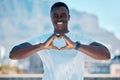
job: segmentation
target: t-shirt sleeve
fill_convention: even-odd
[[[43,43],[49,38],[51,34],[44,34],[44,35],[33,37],[32,39],[28,40],[28,44],[29,43],[33,45],[41,43]]]
[[[84,35],[80,35],[78,38],[78,41],[80,41],[80,43],[87,44],[88,45],[93,42],[95,41],[92,39],[93,38],[88,35],[82,34]]]
[[[9,52],[12,53],[16,51],[16,50],[30,46],[31,46],[31,44],[27,42],[23,42],[25,43],[22,43],[13,47],[13,49]]]
[[[27,42],[33,45],[41,43],[41,36],[35,36],[37,37],[33,37],[33,38],[28,40]]]

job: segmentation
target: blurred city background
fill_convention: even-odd
[[[53,28],[50,19],[50,10],[51,6],[54,2],[61,1],[65,1],[70,9],[71,21],[70,19],[69,29],[72,31],[76,34],[85,34],[92,38],[94,40],[102,43],[106,46],[107,46],[111,53],[111,59],[107,61],[101,61],[92,59],[89,57],[86,58],[85,71],[85,75],[86,79],[87,77],[89,78],[85,80],[89,80],[90,76],[95,77],[98,73],[99,77],[101,77],[105,75],[108,75],[105,77],[114,78],[118,78],[113,80],[120,80],[120,27],[120,23],[117,23],[120,19],[120,15],[115,14],[111,15],[116,18],[112,20],[109,20],[113,18],[109,18],[110,15],[108,11],[108,17],[103,17],[103,19],[108,20],[109,23],[102,21],[101,16],[96,13],[89,12],[85,11],[81,8],[82,5],[78,5],[80,10],[77,8],[72,7],[73,4],[77,3],[78,4],[76,0],[71,2],[72,6],[69,1],[65,0],[0,0],[0,80],[3,78],[11,76],[14,74],[21,74],[21,78],[23,74],[43,74],[44,70],[43,71],[43,66],[40,57],[36,54],[35,54],[25,59],[19,60],[10,60],[9,57],[9,53],[13,46],[17,45],[26,41],[30,39],[35,36],[48,33],[53,31]],[[98,10],[99,13],[99,9],[103,11],[103,15],[104,14],[106,13],[104,9],[101,4],[102,10],[100,7]],[[111,0],[105,0],[111,3],[109,4],[112,4],[107,7],[114,5]],[[115,3],[118,9],[119,5],[117,5],[117,1],[120,2],[119,0],[116,0]],[[84,1],[80,0],[79,2],[83,4],[83,5],[86,0]],[[100,6],[94,5],[97,7],[92,7],[93,9]],[[111,21],[116,22],[116,24],[116,26],[114,22],[113,25]],[[107,8],[111,10],[113,8]],[[105,3],[104,1],[100,3]],[[93,76],[91,75],[95,74],[95,76]],[[39,77],[34,75],[34,77]],[[94,80],[98,80],[96,79],[94,79]],[[94,4],[93,2],[92,5]]]

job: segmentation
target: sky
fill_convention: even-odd
[[[45,13],[47,13],[46,10],[49,12],[47,8],[51,5],[49,5],[47,4],[45,5],[42,1],[47,1],[52,5],[53,4],[52,2],[60,1],[58,0],[23,0],[0,0],[0,23],[1,21],[0,27],[2,27],[0,30],[2,31],[4,35],[5,35],[9,38],[14,37],[19,34],[19,35],[18,40],[19,38],[19,37],[24,38],[25,36],[21,35],[23,34],[26,34],[26,36],[31,35],[33,35],[33,33],[30,33],[30,31],[33,31],[35,35],[36,34],[44,32],[45,33],[44,29],[45,30],[47,29],[50,31],[51,28],[47,28],[49,27],[49,23],[47,24],[45,23],[50,21],[47,19],[49,18],[42,15]],[[104,0],[104,3],[103,0],[68,0],[60,0],[63,1],[67,4],[70,9],[75,9],[81,13],[81,12],[85,12],[89,14],[94,15],[98,17],[99,24],[97,25],[100,26],[102,28],[106,29],[112,33],[114,33],[119,39],[120,41],[120,26],[119,28],[120,22],[119,24],[120,18],[120,9],[119,11],[120,4],[119,6],[120,0]],[[40,26],[38,25],[43,25],[47,27],[37,27],[35,28],[33,26]],[[7,35],[9,34],[10,31],[11,36]],[[8,31],[3,31],[5,30],[10,30]],[[47,7],[43,7],[43,5],[45,6]],[[41,19],[41,23],[39,22]],[[35,30],[37,29],[37,31],[33,30],[35,29]],[[9,42],[7,39],[5,40]],[[22,30],[22,33],[21,32],[20,30]],[[17,27],[12,27],[15,26]],[[43,12],[42,10],[43,8]],[[45,20],[46,22],[44,22]],[[12,29],[12,33],[11,31]],[[5,26],[7,27],[4,27]]]
[[[41,28],[43,27],[38,27],[34,28],[33,26],[43,25],[46,24],[45,26],[49,26],[50,25],[43,22],[46,21],[47,23],[48,17],[43,16],[40,13],[41,10],[39,10],[41,6],[39,4],[41,3],[37,3],[41,0],[34,0],[36,1],[32,4],[33,3],[28,4],[26,0],[4,0],[0,0],[0,8],[1,12],[0,12],[3,16],[0,15],[2,28],[4,29],[3,32],[8,38],[3,42],[9,41],[9,44],[7,43],[11,49],[10,44],[12,43],[11,47],[12,46],[14,45],[12,44],[20,40],[20,38],[25,38],[24,33],[27,37],[28,36],[32,34],[36,34],[40,32],[45,32],[46,29],[50,30],[51,29],[47,27]],[[89,14],[96,15],[98,18],[99,23],[100,27],[105,29],[116,35],[119,39],[120,40],[120,22],[120,9],[119,11],[120,5],[120,0],[86,0],[61,0],[63,1],[67,4],[70,9],[76,9],[76,10],[81,12],[85,12]],[[15,41],[10,40],[8,41],[8,39],[10,39],[17,38],[14,36],[17,36],[18,39],[14,39]],[[25,30],[33,31],[35,33],[30,33]],[[10,36],[9,37],[9,32],[12,35]],[[21,34],[20,30],[21,28],[22,32]],[[41,20],[41,23],[38,21]],[[4,31],[4,30],[8,30],[9,31]],[[4,53],[4,48],[3,51],[2,53]],[[40,19],[44,18],[43,19],[43,20]],[[31,1],[33,0],[28,0]],[[55,1],[57,0],[53,0]],[[3,1],[3,3],[1,2]],[[32,11],[33,9],[33,13]],[[2,30],[1,28],[0,30]],[[3,18],[5,19],[2,19]],[[16,26],[18,27],[15,27]],[[23,39],[22,40],[23,42]]]
[[[109,31],[114,34],[114,35],[120,39],[120,9],[119,11],[120,5],[120,0],[60,0],[66,3],[70,9],[76,9],[78,11],[82,12],[86,12],[90,14],[96,15],[98,18],[99,23],[100,27],[101,27]],[[50,0],[46,0],[47,1],[52,1]],[[41,1],[45,1],[45,0],[41,0]],[[3,0],[0,0],[1,1]],[[54,1],[56,0],[53,0]]]
[[[99,23],[100,27],[101,27],[107,30],[112,33],[118,38],[120,39],[120,0],[70,0],[72,1],[68,0],[60,0],[66,3],[70,9],[76,9],[78,11],[83,12],[87,12],[87,13],[96,15],[98,18]]]

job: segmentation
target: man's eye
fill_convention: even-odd
[[[57,18],[59,16],[55,15],[54,14],[53,18]]]
[[[67,16],[66,15],[62,15],[63,18]]]

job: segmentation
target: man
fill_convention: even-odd
[[[70,19],[69,10],[66,4],[62,2],[56,2],[51,8],[51,20],[53,24],[54,28],[54,32],[52,34],[48,34],[35,38],[32,40],[21,44],[16,46],[11,50],[10,54],[10,58],[13,59],[22,59],[28,57],[37,52],[40,56],[41,59],[43,63],[44,71],[43,80],[83,80],[84,68],[84,59],[85,55],[87,55],[95,59],[102,60],[106,60],[110,59],[110,54],[107,48],[103,45],[99,43],[95,42],[87,43],[87,45],[83,43],[79,43],[82,41],[86,41],[87,37],[85,39],[84,37],[80,38],[81,34],[78,34],[74,36],[71,36],[72,33],[68,31],[68,23]],[[60,41],[61,40],[63,41]]]

